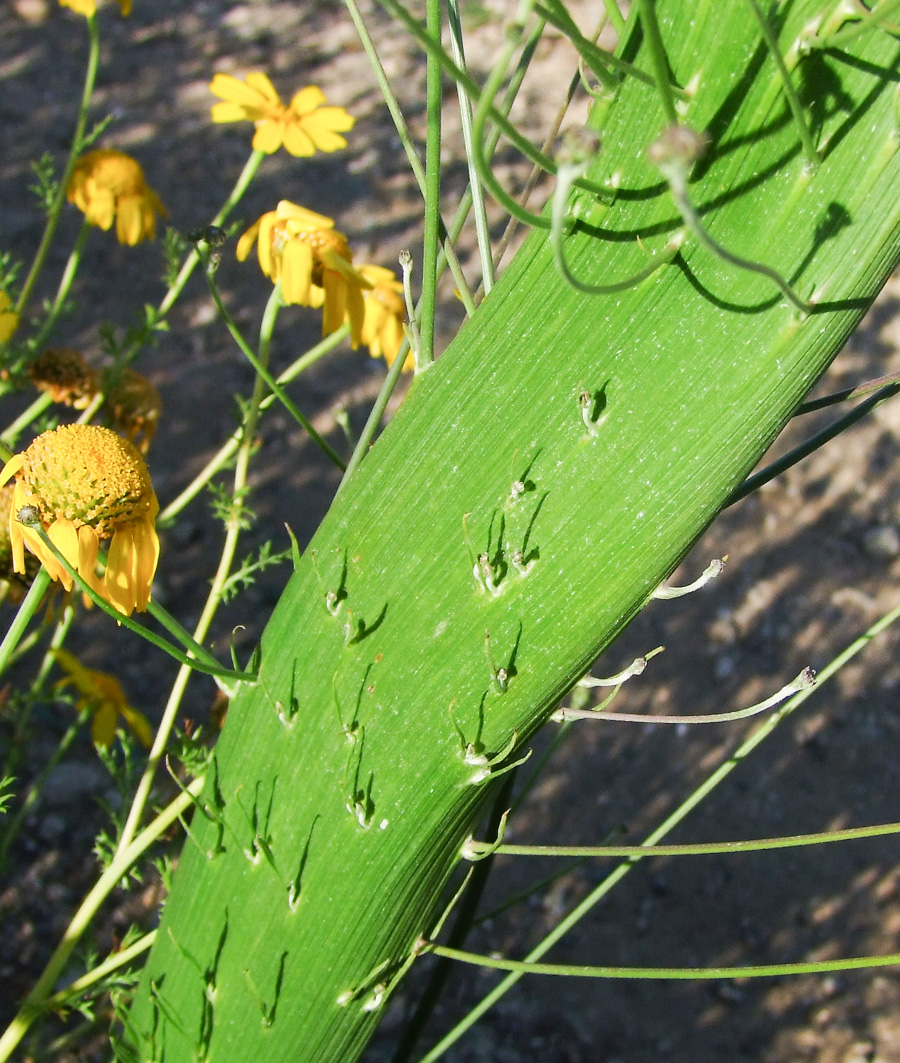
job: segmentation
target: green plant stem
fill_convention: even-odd
[[[645,840],[639,848],[652,852],[659,841],[672,831],[699,805],[790,715],[875,638],[900,618],[900,604],[882,617],[832,661],[819,673],[817,686],[800,691],[778,709],[747,738],[732,755],[704,780]],[[526,963],[536,962],[612,890],[644,857],[640,854],[630,857],[613,871],[585,898],[528,955]],[[501,982],[418,1063],[432,1063],[517,983],[523,973],[516,970]]]
[[[810,38],[807,43],[810,48],[826,49],[838,48],[872,30],[880,28],[882,24],[895,10],[900,9],[900,0],[887,0],[887,2],[879,3],[866,14],[862,16],[856,24],[852,26],[821,37],[815,35]]]
[[[726,507],[733,504],[752,493],[819,449],[826,443],[842,433],[900,391],[900,385],[889,385],[868,398],[846,414],[821,430],[777,460],[746,479],[727,500]]]
[[[641,0],[640,11],[642,23],[651,61],[657,93],[661,102],[667,125],[677,125],[678,117],[670,82],[670,74],[668,60],[660,32],[655,6],[655,0]]]
[[[31,585],[0,645],[0,676],[4,673],[17,646],[23,636],[25,631],[41,604],[51,581],[50,576],[42,566]]]
[[[171,521],[229,461],[237,451],[242,439],[242,429],[238,428],[190,483],[180,494],[159,513],[158,522],[163,523]],[[321,342],[298,358],[283,372],[276,379],[280,385],[288,384],[308,367],[333,350],[349,335],[349,325],[345,324],[342,328],[326,337]],[[260,402],[260,412],[264,411],[276,401],[275,394],[269,394]]]
[[[756,0],[747,0],[758,23],[768,50],[777,67],[784,91],[806,156],[808,169],[814,170],[820,161],[816,145],[804,113],[803,108],[780,50],[777,37]]]
[[[124,966],[148,950],[156,939],[157,931],[153,930],[144,935],[131,945],[110,955],[103,962],[48,998],[46,1002],[46,1009],[52,1011],[60,1009],[93,985],[110,974]]]
[[[568,965],[509,960],[471,953],[443,946],[429,946],[425,950],[436,955],[485,968],[513,972],[520,976],[525,974],[612,979],[679,981],[719,980],[743,978],[774,977],[876,968],[900,964],[900,953],[877,956],[848,957],[840,959],[766,965],[674,968],[656,968]],[[433,1057],[425,1056],[422,1063]]]
[[[249,157],[233,188],[222,207],[212,220],[211,224],[217,226],[223,225],[243,196],[265,156],[265,152],[254,150]],[[195,247],[187,256],[175,280],[157,308],[157,320],[165,316],[177,299],[200,260],[198,252]]]
[[[214,278],[209,268],[209,260],[205,253],[201,253],[206,267],[204,271],[212,297],[221,318],[241,351],[268,387],[272,394],[276,396],[289,413],[334,464],[343,471],[346,466],[343,460],[324,438],[320,435],[287,395],[265,365],[258,359],[223,303]],[[272,294],[279,307],[283,305],[281,291],[281,282],[278,281]]]
[[[83,250],[91,225],[85,218],[68,259],[53,302],[49,310],[46,318],[36,336],[30,341],[31,349],[35,352],[40,351],[54,327],[67,298],[73,281],[79,267]]]
[[[201,644],[205,639],[222,599],[222,593],[231,571],[241,530],[242,500],[247,486],[250,457],[261,405],[266,387],[264,379],[257,373],[245,416],[233,479],[233,506],[226,523],[226,533],[220,558],[205,605],[194,631],[194,640]],[[129,845],[137,829],[149,796],[154,778],[165,751],[191,672],[190,667],[181,667],[173,684],[142,775],[120,837],[117,852]],[[268,367],[272,336],[280,303],[280,293],[276,285],[267,303],[260,328],[259,361],[264,367]]]
[[[7,1059],[35,1020],[47,1010],[51,997],[51,991],[82,935],[90,924],[102,904],[126,873],[153,842],[188,809],[202,788],[203,779],[196,779],[176,798],[129,844],[118,849],[110,864],[84,899],[71,921],[62,939],[14,1018],[0,1038],[0,1063]]]
[[[390,368],[374,405],[364,426],[347,466],[336,494],[340,492],[367,453],[388,403],[401,375],[408,345],[405,340]]]
[[[84,145],[84,134],[98,68],[100,44],[99,31],[96,15],[87,17],[89,40],[89,51],[83,89],[70,149],[54,200],[50,207],[44,231],[33,261],[14,308],[21,317],[24,313],[46,259],[55,234],[66,198],[67,188],[75,165]]]
[[[900,373],[893,373],[867,382],[861,385],[829,394],[818,399],[810,400],[799,405],[793,416],[801,416],[849,400],[867,397],[883,388],[892,387],[893,389],[889,397],[900,392]]]
[[[426,185],[425,172],[407,124],[404,118],[397,99],[355,0],[343,0],[359,36],[361,44],[369,61],[386,105],[393,121],[411,169],[421,193],[425,197]],[[469,317],[474,312],[475,306],[468,282],[463,272],[450,238],[444,233],[442,240],[442,249]]]
[[[53,403],[49,393],[42,392],[21,415],[14,420],[0,436],[0,443],[7,447],[15,446],[18,438],[22,431],[27,427]],[[11,454],[7,453],[3,460],[8,460]]]
[[[494,283],[494,271],[489,227],[484,196],[474,163],[473,154],[472,105],[459,84],[457,90],[461,127],[469,176],[468,193],[474,216],[482,279],[481,283],[485,294],[489,293]],[[461,14],[458,0],[449,0],[448,8],[451,48],[454,61],[462,70],[466,70]],[[435,266],[440,272],[440,261]]]
[[[442,73],[440,64],[433,50],[429,50],[426,57],[426,135],[425,158],[425,210],[422,267],[422,287],[419,305],[420,343],[416,358],[418,369],[424,369],[434,361],[436,289],[440,217],[441,125],[443,97],[441,79]],[[426,30],[432,39],[441,43],[441,0],[426,0]]]
[[[483,851],[514,856],[529,856],[611,858],[644,857],[648,856],[671,857],[756,852],[809,846],[884,836],[900,833],[900,822],[806,834],[737,841],[672,845],[655,845],[649,855],[644,846],[629,845],[611,846],[548,846],[505,844],[489,847],[485,842]]]

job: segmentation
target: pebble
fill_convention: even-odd
[[[900,554],[900,531],[895,525],[880,525],[868,529],[863,536],[862,544],[864,553],[872,560],[892,560]]]

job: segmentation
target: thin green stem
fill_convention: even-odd
[[[843,842],[890,835],[900,833],[900,822],[806,834],[737,841],[673,845],[655,845],[649,855],[643,846],[628,845],[612,846],[549,846],[502,844],[489,850],[499,854],[523,856],[610,858],[644,857],[648,855],[663,857],[697,856],[757,852]]]
[[[26,629],[40,606],[52,580],[44,567],[41,567],[31,585],[0,645],[0,676],[4,673],[17,646],[24,634]]]
[[[159,513],[158,522],[163,523],[171,521],[209,482],[231,459],[236,452],[242,440],[243,430],[239,427],[187,486]],[[349,334],[349,324],[345,324],[342,328],[326,337],[321,342],[298,358],[276,378],[279,385],[285,385],[321,358],[335,349]],[[276,401],[275,394],[269,394],[260,402],[260,412],[264,411]]]
[[[49,310],[46,318],[37,334],[31,341],[31,349],[36,352],[40,350],[51,333],[58,319],[69,293],[73,281],[80,263],[83,250],[91,225],[85,218],[68,259],[53,302]]]
[[[900,618],[900,604],[882,617],[832,661],[820,672],[817,686],[800,691],[757,728],[728,759],[714,771],[648,836],[640,847],[649,855],[658,843],[677,826],[699,805],[792,713],[854,657],[867,647],[872,640]],[[628,858],[613,871],[558,924],[528,955],[526,963],[536,962],[612,890],[644,857],[641,852]],[[518,982],[523,973],[515,970],[502,981],[418,1063],[433,1063]]]
[[[552,199],[550,240],[556,266],[566,283],[578,291],[588,295],[608,295],[627,290],[638,285],[650,277],[665,264],[673,259],[680,249],[682,242],[682,233],[672,238],[661,252],[654,252],[650,262],[642,269],[625,279],[605,284],[588,284],[577,279],[571,271],[565,256],[565,243],[567,232],[571,227],[571,220],[568,216],[568,198],[576,177],[587,170],[589,163],[585,162],[577,165],[560,165]]]
[[[0,1063],[6,1061],[35,1020],[47,1011],[52,990],[79,940],[110,893],[139,857],[182,815],[189,809],[202,788],[203,779],[196,779],[175,799],[128,845],[119,849],[111,862],[87,895],[72,919],[63,937],[34,986],[0,1039]]]
[[[867,382],[861,385],[829,394],[818,399],[810,400],[803,403],[796,409],[794,416],[800,416],[850,400],[865,398],[883,388],[893,387],[892,392],[884,397],[890,397],[900,391],[900,373],[893,373]]]
[[[900,391],[900,385],[891,384],[872,395],[853,409],[815,434],[780,458],[746,479],[729,497],[725,505],[730,506],[752,493],[819,449],[832,439],[839,435]]]
[[[333,463],[343,471],[346,466],[344,461],[318,432],[287,395],[265,365],[258,358],[243,336],[239,328],[222,301],[206,252],[200,252],[205,266],[204,271],[210,292],[219,314],[241,351],[268,387],[290,414]],[[279,309],[282,304],[280,280],[272,292]]]
[[[476,954],[433,944],[424,950],[436,955],[485,968],[513,972],[520,976],[526,974],[613,979],[685,981],[772,977],[876,968],[900,964],[900,953],[877,956],[848,957],[839,959],[765,965],[673,968],[657,968],[568,965],[509,960]]]
[[[426,368],[434,359],[436,291],[437,279],[436,265],[438,252],[440,219],[441,123],[443,98],[441,65],[432,49],[426,55],[426,140],[425,163],[425,212],[422,267],[422,287],[419,305],[420,341],[417,362],[419,368]],[[426,0],[426,30],[433,40],[441,41],[441,0]]]
[[[46,1007],[47,1011],[56,1011],[63,1007],[99,981],[127,964],[150,949],[156,940],[157,930],[152,930],[144,935],[131,945],[110,955],[101,963],[65,987],[46,999]]]
[[[816,145],[804,113],[803,108],[780,50],[777,38],[768,20],[759,6],[757,0],[747,0],[759,25],[767,48],[777,67],[784,91],[798,131],[809,169],[814,170],[820,161]]]
[[[881,28],[883,24],[892,13],[900,8],[900,0],[885,0],[885,2],[876,4],[868,13],[861,16],[856,24],[846,29],[842,29],[833,33],[826,32],[822,36],[814,35],[805,42],[809,48],[826,49],[838,48],[874,29]],[[839,8],[836,17],[844,21],[847,13]]]
[[[679,122],[671,85],[669,65],[656,14],[655,0],[641,0],[641,17],[645,40],[649,51],[657,93],[661,102],[667,125],[675,125]]]
[[[460,85],[457,89],[461,127],[469,177],[468,191],[475,224],[482,278],[481,284],[485,294],[489,293],[494,283],[494,272],[489,225],[483,191],[474,162],[473,150],[472,110],[470,101]],[[459,0],[448,0],[448,7],[451,50],[454,61],[462,70],[466,71],[466,62]]]
[[[0,436],[0,444],[10,447],[15,446],[20,434],[26,428],[52,404],[52,399],[49,393],[42,392],[19,417],[14,420]],[[6,455],[3,460],[8,460],[10,455]]]
[[[357,31],[360,41],[372,68],[376,80],[394,124],[409,164],[420,190],[424,198],[426,186],[425,173],[411,134],[370,35],[355,0],[343,0]],[[442,251],[445,256],[468,316],[474,313],[475,306],[471,290],[466,279],[451,241],[441,222],[442,242]]]
[[[399,381],[408,348],[408,343],[405,339],[394,361],[390,368],[374,405],[364,426],[347,466],[336,494],[339,493],[367,453],[393,391]]]
[[[70,149],[54,200],[50,207],[44,231],[33,261],[15,306],[17,314],[23,315],[45,262],[57,228],[65,201],[69,182],[75,165],[84,145],[84,134],[98,69],[100,45],[99,30],[96,15],[87,17],[89,40],[89,51],[83,89]]]
[[[264,379],[257,373],[250,399],[246,408],[233,479],[233,505],[227,520],[225,537],[220,558],[205,605],[194,631],[195,642],[203,644],[221,602],[223,590],[230,574],[237,548],[242,524],[242,501],[247,487],[249,466],[255,432],[266,387]],[[129,845],[136,832],[148,800],[155,775],[166,749],[191,673],[189,667],[181,667],[173,684],[142,775],[140,779],[119,840],[117,853]],[[272,336],[280,303],[280,292],[276,285],[267,303],[261,324],[258,360],[267,369]]]

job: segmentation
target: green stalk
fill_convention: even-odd
[[[417,369],[425,369],[434,361],[436,291],[437,281],[437,260],[440,223],[441,127],[443,95],[441,82],[442,69],[433,51],[429,51],[426,58],[425,222],[421,273],[422,283],[419,311],[420,345],[416,353]],[[442,27],[441,0],[426,0],[426,32],[440,44]]]
[[[85,128],[95,84],[99,60],[100,37],[96,15],[91,15],[86,19],[89,37],[89,51],[83,88],[70,149],[54,200],[50,207],[43,234],[31,266],[15,306],[16,311],[21,317],[24,313],[51,246],[66,198],[69,181],[84,144]]]

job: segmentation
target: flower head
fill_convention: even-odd
[[[12,308],[12,301],[8,295],[4,292],[0,290],[0,342],[4,342],[10,338],[17,329],[19,320],[19,316]]]
[[[77,409],[85,409],[101,389],[99,373],[89,365],[81,353],[73,348],[48,348],[34,360],[29,368],[29,378],[37,389],[48,393],[54,402],[71,406]]]
[[[406,314],[405,304],[402,297],[403,287],[392,270],[374,265],[359,266],[359,271],[372,286],[363,293],[365,313],[361,336],[361,344],[368,346],[372,357],[383,357],[389,366],[393,364],[404,339],[403,325]],[[414,357],[410,351],[404,362],[403,371],[411,371],[414,367]]]
[[[149,379],[131,368],[125,368],[116,374],[108,385],[105,405],[111,416],[113,427],[146,454],[155,433],[161,410],[161,399],[158,391]]]
[[[365,312],[362,292],[372,285],[352,265],[346,237],[334,228],[333,220],[282,199],[274,210],[265,214],[239,239],[236,256],[242,261],[247,258],[255,240],[261,269],[275,282],[281,281],[284,299],[287,304],[323,307],[323,335],[336,331],[348,319],[350,323],[353,347],[360,345]]]
[[[74,581],[42,539],[36,527],[21,522],[18,518],[23,507],[30,507],[53,544],[82,578],[99,594],[125,615],[147,609],[160,548],[154,525],[159,506],[143,459],[135,447],[112,431],[98,426],[71,424],[39,435],[23,453],[13,456],[0,472],[0,486],[16,475],[9,525],[14,571],[25,574],[25,545],[43,564],[50,575],[70,591]],[[95,572],[100,540],[110,540],[105,573],[101,580]]]
[[[109,231],[115,218],[117,237],[121,243],[132,246],[155,235],[156,215],[164,217],[167,213],[157,195],[147,184],[140,164],[129,156],[114,149],[99,149],[83,155],[75,165],[67,189],[67,196],[85,215],[89,223]]]
[[[325,106],[326,96],[317,86],[309,86],[296,93],[286,108],[269,78],[261,72],[249,73],[244,82],[228,74],[216,74],[210,85],[210,91],[224,101],[212,106],[212,120],[219,123],[247,120],[257,125],[252,147],[271,155],[283,145],[290,154],[299,157],[310,157],[317,151],[332,152],[346,147],[347,141],[339,134],[351,130],[356,120],[342,107]]]
[[[138,710],[131,706],[119,681],[110,674],[83,666],[73,654],[60,648],[50,650],[67,675],[55,684],[56,690],[72,685],[81,696],[75,704],[79,712],[90,711],[92,715],[91,732],[94,743],[108,749],[114,740],[119,716],[123,718],[143,746],[149,747],[152,740],[152,729],[146,717]]]
[[[96,12],[96,0],[59,0],[61,6],[68,7],[77,13],[87,17],[93,16]],[[132,0],[118,0],[123,17],[131,14]]]

